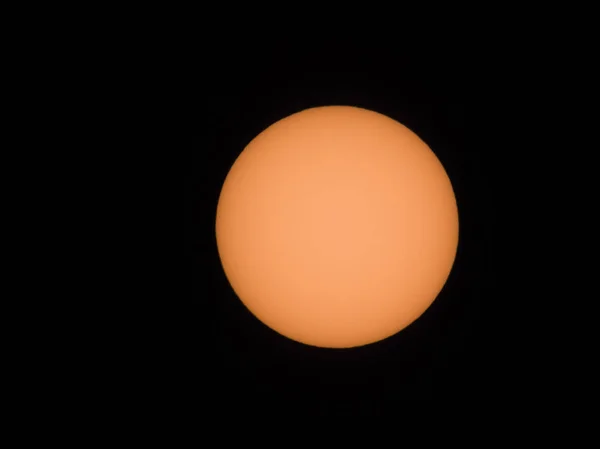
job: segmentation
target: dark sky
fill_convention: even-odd
[[[191,96],[191,163],[186,185],[186,249],[191,261],[192,278],[189,341],[189,371],[199,380],[194,395],[214,398],[242,410],[250,410],[257,402],[284,410],[291,408],[319,415],[383,414],[398,408],[404,400],[422,400],[480,398],[494,394],[498,380],[494,339],[494,309],[499,303],[492,251],[496,217],[491,171],[495,155],[476,137],[482,134],[475,129],[483,112],[477,105],[480,96],[485,95],[485,85],[476,89],[472,81],[478,65],[472,59],[448,49],[432,53],[407,52],[400,47],[360,46],[339,42],[307,47],[264,42],[231,51],[193,72],[202,77]],[[277,334],[258,321],[235,296],[220,265],[214,231],[215,213],[220,190],[231,164],[251,139],[277,120],[304,109],[323,105],[353,105],[380,112],[408,126],[432,148],[445,167],[456,193],[460,222],[460,241],[454,268],[440,296],[420,319],[394,337],[364,347],[342,350],[320,349],[299,344]]]

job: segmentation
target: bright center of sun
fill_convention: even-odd
[[[355,347],[379,341],[402,330],[422,315],[437,297],[449,276],[456,255],[459,231],[457,206],[452,186],[444,167],[429,147],[408,128],[384,115],[357,107],[329,106],[304,110],[276,122],[251,141],[236,160],[226,178],[218,202],[216,221],[217,245],[224,271],[235,293],[255,317],[279,334],[308,345],[333,348]]]

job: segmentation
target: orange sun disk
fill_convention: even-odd
[[[458,212],[452,185],[441,163],[428,146],[408,128],[384,115],[357,107],[329,106],[304,110],[276,122],[251,141],[236,160],[226,178],[218,201],[216,223],[217,246],[225,274],[237,295],[254,316],[276,332],[303,344],[333,348],[355,347],[375,342],[399,332],[422,315],[440,293],[453,266],[458,243]]]

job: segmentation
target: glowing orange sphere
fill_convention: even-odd
[[[226,178],[218,202],[216,222],[217,245],[225,274],[238,297],[258,319],[275,331],[291,339],[310,345],[335,348],[358,346],[378,341],[399,332],[422,315],[435,299],[445,284],[454,262],[458,241],[458,211],[451,183],[441,163],[427,145],[408,128],[386,116],[359,107],[329,106],[304,110],[276,122],[252,140],[236,160]]]

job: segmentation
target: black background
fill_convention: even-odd
[[[196,394],[245,409],[253,404],[301,410],[318,414],[380,414],[395,409],[401,401],[491,396],[498,388],[497,347],[494,343],[494,311],[500,305],[493,248],[497,229],[493,166],[497,154],[479,138],[481,118],[480,97],[486,95],[486,84],[474,83],[477,72],[476,55],[461,56],[450,50],[408,54],[405,50],[380,46],[347,44],[337,41],[310,47],[281,43],[248,44],[193,70],[200,77],[191,97],[191,163],[186,186],[186,242],[192,278],[189,340],[189,373],[198,379]],[[219,261],[215,236],[215,213],[220,190],[231,165],[250,140],[274,122],[302,109],[325,105],[353,105],[380,112],[406,125],[423,139],[440,158],[453,184],[459,209],[460,239],[456,263],[440,296],[420,318],[405,330],[383,341],[358,348],[337,350],[309,347],[287,339],[261,324],[240,302],[229,285]]]

